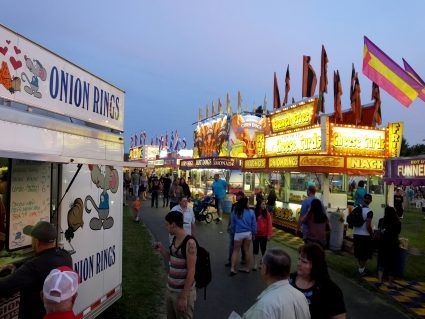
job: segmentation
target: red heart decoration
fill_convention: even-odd
[[[21,50],[16,46],[14,46],[14,50],[16,54],[20,54],[21,52]]]
[[[12,42],[10,40],[6,40],[7,44],[10,44]]]
[[[8,49],[7,47],[0,47],[0,53],[2,53],[4,55],[7,53]]]
[[[15,70],[21,67],[22,66],[22,62],[18,60],[17,61],[14,57],[10,57],[10,59],[9,59],[14,69]]]

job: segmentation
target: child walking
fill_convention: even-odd
[[[141,217],[140,219],[141,211],[141,204],[140,197],[135,197],[137,198],[133,201],[132,206],[133,210],[133,214],[134,222],[141,222]]]

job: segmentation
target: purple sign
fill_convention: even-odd
[[[419,156],[421,157],[400,158],[394,159],[390,159],[386,160],[385,167],[385,174],[384,179],[386,183],[390,183],[408,185],[413,184],[414,186],[425,185],[425,156]]]

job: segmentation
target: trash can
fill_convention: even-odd
[[[342,217],[340,212],[330,212],[329,215],[329,221],[331,229],[330,231],[329,248],[331,250],[335,251],[339,251],[342,249],[343,241],[344,229],[344,225]]]
[[[223,203],[223,213],[230,214],[232,205],[232,200],[228,198],[226,198]]]
[[[398,277],[404,277],[405,269],[406,262],[408,253],[408,249],[402,248],[404,247],[399,247],[398,255],[395,272],[395,276]]]

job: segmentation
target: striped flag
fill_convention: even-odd
[[[322,44],[321,59],[321,71],[319,89],[319,103],[318,107],[320,111],[321,112],[325,113],[324,100],[324,93],[327,93],[328,80],[327,71],[328,58],[324,47]]]
[[[226,111],[229,115],[231,112],[231,106],[230,97],[228,93],[227,92],[226,101]]]
[[[274,101],[273,105],[274,109],[278,109],[280,106],[280,97],[278,85],[276,74],[276,72],[274,72]]]
[[[391,95],[407,108],[415,100],[422,88],[407,72],[396,63],[371,41],[365,36],[364,41],[363,73],[372,81]]]
[[[174,137],[174,144],[172,149],[175,151],[177,151],[179,146],[179,137],[178,132],[179,131],[175,130]]]
[[[418,97],[422,100],[425,101],[425,83],[422,79],[415,71],[407,62],[403,57],[404,68],[407,73],[413,78],[415,79],[415,81],[419,83],[422,87],[422,88],[419,92],[419,93]]]
[[[308,56],[303,56],[303,68],[302,89],[302,97],[310,97],[314,95],[315,94],[315,90],[317,83],[317,78],[315,72],[310,63],[312,57]]]
[[[371,97],[374,101],[374,119],[376,124],[381,125],[382,123],[381,104],[380,93],[379,86],[374,82],[372,82],[372,97]]]
[[[342,87],[340,77],[338,69],[337,71],[334,71],[334,104],[335,120],[337,120],[342,123],[343,118],[341,100],[342,91]]]
[[[286,72],[285,81],[285,95],[284,97],[283,106],[287,104],[288,102],[288,96],[290,89],[290,79],[289,64],[288,64]]]

